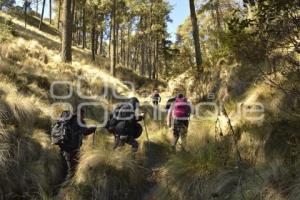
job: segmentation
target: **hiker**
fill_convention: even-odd
[[[136,115],[136,110],[138,110],[139,106],[139,101],[137,98],[133,97],[134,98],[130,98],[128,102],[120,104],[120,105],[115,108],[110,117],[105,127],[108,131],[114,134],[115,138],[115,142],[114,149],[115,149],[126,144],[124,143],[131,145],[132,147],[132,151],[133,153],[137,152],[139,144],[136,140],[142,133],[143,129],[141,125],[138,122],[144,119],[144,115],[143,113],[137,116]]]
[[[59,120],[55,124],[52,128],[51,133],[52,143],[57,145],[60,147],[61,153],[64,163],[64,168],[66,172],[66,179],[71,178],[74,174],[76,167],[78,163],[80,148],[82,144],[82,140],[84,136],[90,135],[96,131],[96,127],[89,127],[89,128],[85,126],[86,122],[84,120],[84,111],[80,109],[80,116],[77,115],[77,113],[72,114],[70,111],[63,111]]]
[[[154,106],[158,106],[158,105],[161,101],[161,99],[158,89],[154,89],[152,95],[151,96],[152,102]]]
[[[172,148],[175,152],[176,150],[176,145],[179,139],[180,137],[182,142],[182,147],[184,148],[186,144],[186,139],[188,128],[189,123],[189,119],[191,112],[191,106],[186,97],[181,93],[179,93],[174,100],[173,103],[168,111],[168,115],[167,120],[168,126],[171,127],[173,126],[173,135]]]
[[[165,109],[166,113],[169,113],[169,111],[176,98],[176,95],[175,97],[171,97],[170,100],[169,98],[166,104]]]

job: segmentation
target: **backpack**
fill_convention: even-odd
[[[118,124],[119,120],[117,118],[119,114],[119,112],[123,106],[122,104],[118,106],[117,106],[110,115],[107,121],[105,126],[103,127],[105,128],[110,132],[112,132],[114,127]]]
[[[176,99],[177,98],[172,97],[174,98],[170,98],[167,102],[165,108],[166,112],[168,112],[171,107],[173,103]]]
[[[56,121],[56,123],[52,126],[51,131],[51,140],[52,144],[61,146],[68,143],[72,138],[72,121],[74,120],[74,116],[73,116],[70,118],[66,117],[70,115],[70,112],[68,111],[64,111],[62,114],[60,119]]]
[[[190,106],[186,98],[185,97],[183,98],[176,98],[174,103],[173,112],[173,116],[176,118],[188,118],[190,116],[191,110]]]
[[[155,93],[154,95],[153,93],[152,100],[155,101],[160,101],[160,97],[159,93]]]

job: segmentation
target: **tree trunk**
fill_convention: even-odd
[[[99,50],[99,54],[102,56],[104,52],[103,50],[103,46],[104,32],[103,34],[104,31],[102,26],[101,25],[100,36],[100,41]]]
[[[49,0],[49,23],[52,24],[52,0]]]
[[[112,32],[113,27],[113,23],[112,25],[113,19],[112,20],[113,16],[111,12],[111,16],[110,19],[111,17],[110,24],[110,29],[109,36],[110,34],[109,39],[109,47],[108,45],[109,49],[108,53],[110,60],[111,58],[111,52],[112,40],[112,36],[113,30]]]
[[[95,61],[95,40],[96,32],[95,34],[96,30],[96,20],[95,22],[96,16],[96,7],[94,7],[94,14],[92,16],[92,20],[91,18],[92,23],[92,27],[91,38],[91,48],[92,56],[92,60]]]
[[[74,34],[73,33],[75,33],[73,29],[74,26],[77,30],[77,26],[75,26],[73,25],[77,23],[75,22],[76,10],[76,0],[72,0],[72,6],[71,11],[72,19],[72,38],[75,43],[76,39],[76,35]]]
[[[140,20],[141,26],[140,24],[141,28],[142,35],[141,38],[141,45],[140,43],[141,49],[140,51],[141,55],[140,53],[141,60],[140,71],[140,75],[143,76],[145,75],[145,66],[146,62],[145,57],[146,50],[145,49],[145,38],[144,33],[145,35],[144,30],[145,22],[143,21],[145,21],[143,17],[141,17],[141,22]]]
[[[44,15],[45,6],[46,0],[43,0],[42,12],[39,25],[39,30],[43,29],[42,28],[43,19]]]
[[[39,0],[36,0],[36,11],[35,16],[38,16],[38,12],[39,4]]]
[[[76,20],[75,19],[75,15],[76,5],[76,0],[72,0],[72,21]]]
[[[25,30],[27,26],[27,4],[28,4],[26,0],[24,3],[24,16]]]
[[[83,9],[82,24],[82,48],[85,49],[86,47],[86,21],[85,19],[86,15],[85,17],[86,13],[85,4],[83,5]]]
[[[62,0],[59,0],[58,12],[57,25],[57,29],[61,28],[60,27],[60,23],[61,23],[60,19],[61,15],[61,8]]]
[[[95,31],[95,48],[94,46],[95,50],[95,55],[99,54],[98,53],[99,41],[99,35],[98,31]]]
[[[72,62],[72,21],[71,6],[72,0],[64,0],[63,5],[63,10],[62,29],[62,49],[61,56],[63,61],[66,62]]]
[[[156,80],[158,77],[157,78],[158,72],[158,65],[159,53],[158,55],[159,51],[158,53],[159,49],[159,40],[156,38],[154,50],[154,55],[153,68],[152,75],[152,79]]]
[[[194,0],[189,0],[190,6],[190,16],[192,24],[193,32],[194,45],[195,51],[196,65],[198,76],[199,76],[202,71],[202,58],[199,35],[199,30],[196,13],[195,8]]]
[[[110,69],[112,76],[115,76],[116,60],[116,0],[113,0],[112,15],[111,19],[112,25],[111,42],[111,60]]]
[[[127,39],[127,50],[126,63],[126,67],[129,67],[130,51],[130,36],[131,26],[131,22],[128,26]]]
[[[120,25],[116,24],[116,32],[115,35],[116,33],[115,39],[116,45],[115,49],[116,47],[116,64],[120,63],[119,62],[119,26]]]

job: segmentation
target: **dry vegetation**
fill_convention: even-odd
[[[300,148],[294,145],[300,125],[290,113],[288,97],[282,92],[271,87],[263,81],[257,82],[249,77],[249,85],[242,87],[235,85],[236,81],[229,77],[248,77],[249,66],[243,66],[224,60],[220,61],[221,71],[215,74],[208,74],[200,82],[194,79],[188,72],[171,81],[168,92],[163,93],[163,98],[171,95],[171,90],[182,84],[187,85],[187,94],[194,101],[198,101],[197,97],[191,94],[198,94],[202,97],[208,92],[218,91],[218,97],[229,96],[225,105],[230,112],[231,118],[236,112],[235,102],[242,102],[246,105],[258,101],[265,105],[265,119],[254,124],[242,119],[232,120],[237,136],[239,149],[243,159],[242,168],[237,162],[234,142],[224,117],[220,117],[223,135],[216,131],[215,120],[200,122],[192,118],[188,139],[187,150],[179,149],[177,154],[172,154],[169,147],[170,134],[168,129],[159,123],[147,121],[151,141],[146,141],[146,136],[140,137],[141,149],[134,160],[126,147],[124,151],[112,151],[112,139],[101,130],[97,134],[94,145],[91,136],[84,143],[75,177],[58,192],[56,187],[62,183],[61,164],[58,147],[52,146],[49,137],[49,128],[52,122],[50,104],[55,101],[49,94],[51,82],[58,80],[70,80],[75,89],[77,76],[82,76],[83,93],[89,95],[102,91],[106,83],[122,95],[129,95],[130,90],[121,81],[106,74],[104,65],[102,70],[87,59],[88,52],[75,48],[75,57],[72,65],[60,63],[58,48],[59,40],[57,36],[40,32],[31,25],[27,31],[23,30],[15,34],[23,37],[14,37],[7,33],[1,39],[0,54],[0,192],[10,199],[51,199],[57,193],[58,199],[141,199],[149,188],[157,188],[149,197],[159,199],[230,199],[271,199],[294,200],[299,199],[299,190],[300,186],[298,153]],[[90,118],[99,119],[102,113],[96,109],[91,109],[87,111]],[[77,106],[82,100],[76,94],[66,101]],[[150,87],[148,82],[136,77],[138,87]],[[56,94],[66,94],[67,88],[59,87],[54,89]],[[11,20],[13,26],[23,26],[17,18]],[[106,98],[98,98],[108,106],[113,106]],[[36,39],[27,37],[33,32],[40,36]],[[8,20],[9,16],[0,12],[0,18]],[[210,84],[202,84],[208,80],[212,80]],[[220,74],[221,80],[215,79]],[[124,74],[131,73],[123,70]]]

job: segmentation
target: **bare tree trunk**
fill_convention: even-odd
[[[85,49],[86,47],[86,21],[85,19],[86,15],[86,11],[85,4],[82,6],[84,6],[83,9],[82,24],[82,33],[83,31],[82,36],[82,48]]]
[[[199,76],[202,71],[202,57],[200,43],[199,34],[199,30],[196,13],[195,8],[194,0],[189,0],[190,6],[190,16],[192,24],[193,29],[193,33],[194,45],[195,51],[196,65],[198,76]]]
[[[91,41],[91,48],[92,56],[92,60],[95,61],[95,40],[96,32],[95,34],[96,30],[96,6],[94,8],[94,14],[92,16],[92,26]]]
[[[140,71],[140,75],[143,76],[145,75],[145,66],[146,62],[145,57],[146,50],[145,49],[145,38],[144,34],[141,37],[141,45],[140,43],[141,49],[141,55],[140,53],[141,60]],[[141,22],[140,20],[141,26],[140,24],[141,28],[141,31],[144,33],[144,28],[145,24],[144,26],[145,22],[144,17],[141,17]]]
[[[49,23],[52,24],[52,0],[49,0]]]
[[[75,19],[75,15],[76,5],[76,0],[72,0],[72,21],[76,20]]]
[[[116,62],[116,53],[117,55],[116,48],[116,6],[116,0],[113,0],[112,15],[111,20],[112,24],[111,43],[111,62],[110,69],[112,76],[115,76]]]
[[[64,0],[63,5],[63,9],[62,32],[62,49],[61,56],[63,61],[66,62],[72,62],[72,21],[71,6],[72,0]]]
[[[36,0],[36,11],[35,16],[38,16],[38,12],[39,4],[39,0]]]
[[[72,38],[75,43],[76,39],[76,35],[74,34],[73,33],[76,33],[77,26],[76,21],[76,17],[75,19],[76,13],[76,0],[72,0],[72,34]]]
[[[23,6],[24,8],[23,7],[24,11],[23,15],[24,13],[24,18],[25,28],[26,30],[27,24],[27,13],[28,3],[30,3],[26,0],[25,1]]]
[[[156,80],[158,77],[157,78],[158,72],[158,61],[159,57],[158,52],[159,54],[158,50],[159,52],[159,40],[156,38],[154,49],[154,53],[153,68],[152,75],[152,79]]]
[[[99,41],[99,35],[98,31],[95,31],[95,48],[94,46],[95,50],[95,55],[99,54],[98,53]]]
[[[126,67],[129,67],[130,51],[130,36],[131,26],[131,22],[128,26],[127,39],[127,50],[126,63]]]
[[[39,25],[39,30],[43,29],[42,28],[43,19],[44,15],[45,6],[46,0],[43,0],[42,12]]]
[[[103,52],[103,47],[104,33],[103,34],[104,31],[102,25],[101,27],[100,34],[100,38],[99,53],[101,55],[103,55],[104,51]]]
[[[111,57],[111,49],[112,41],[112,37],[113,29],[112,31],[113,27],[113,23],[112,25],[113,19],[112,20],[113,16],[111,12],[110,28],[110,30],[109,35],[110,33],[109,40],[109,49],[108,54],[110,59]]]
[[[59,0],[58,12],[57,25],[57,29],[61,28],[60,27],[61,19],[60,21],[61,15],[61,8],[62,0]]]
[[[115,38],[116,46],[116,64],[120,63],[119,62],[119,26],[120,25],[116,24],[116,34]]]

